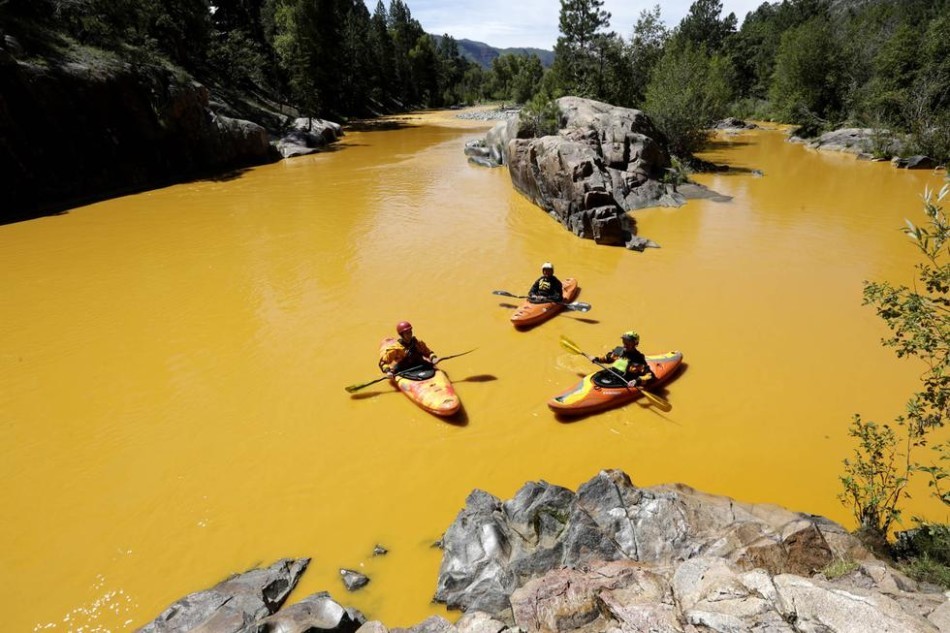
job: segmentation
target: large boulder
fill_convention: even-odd
[[[268,132],[258,124],[219,115],[209,105],[209,89],[180,73],[158,66],[134,65],[104,58],[88,65],[54,60],[43,63],[19,60],[7,54],[0,61],[0,169],[6,186],[0,187],[0,223],[35,217],[86,202],[275,160],[279,157],[270,143]]]
[[[521,630],[549,633],[576,633],[652,631],[675,633],[694,631],[794,633],[801,630],[846,633],[881,631],[913,633],[950,633],[950,602],[941,592],[930,593],[876,559],[840,526],[821,517],[793,512],[776,506],[747,504],[675,484],[637,489],[623,472],[604,470],[575,492],[543,482],[525,484],[512,499],[503,502],[483,491],[474,491],[444,537],[444,553],[435,599],[465,611],[469,622],[484,622],[491,633],[502,623]],[[822,573],[832,561],[856,561],[853,572],[832,580]]]
[[[341,124],[322,119],[305,117],[295,119],[283,136],[275,144],[278,151],[282,157],[287,158],[315,153],[342,137],[344,133]]]
[[[275,613],[282,605],[306,569],[310,559],[283,559],[266,568],[252,570],[229,577],[211,588],[191,594],[172,604],[154,620],[137,630],[138,633],[236,633]]]
[[[544,482],[526,484],[506,503],[483,491],[475,491],[444,536],[444,554],[434,598],[452,608],[481,610],[494,615],[505,612],[512,590],[530,580],[560,567],[577,568],[596,562],[626,560],[669,566],[699,555],[720,557],[742,569],[764,569],[773,574],[788,573],[810,574],[838,558],[866,558],[870,555],[840,526],[822,518],[796,513],[774,506],[743,504],[728,498],[706,495],[680,484],[638,489],[621,471],[603,471],[575,492]]]
[[[528,137],[516,118],[497,124],[477,147],[468,147],[467,151],[478,164],[503,164],[508,166],[513,186],[576,235],[607,245],[620,245],[639,250],[652,243],[636,238],[635,222],[626,212],[650,206],[680,206],[685,198],[673,194],[673,187],[662,181],[671,161],[664,137],[643,112],[578,97],[563,97],[557,100],[559,130],[557,134],[538,138]]]

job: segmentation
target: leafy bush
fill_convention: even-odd
[[[519,121],[520,127],[519,136],[525,138],[540,137],[557,134],[560,127],[559,122],[560,113],[555,100],[550,97],[546,92],[540,92],[523,107],[519,114]]]
[[[930,463],[920,463],[917,450],[927,446],[937,430],[943,428],[950,413],[950,265],[950,221],[939,204],[950,194],[950,182],[935,195],[928,189],[923,196],[926,225],[916,225],[908,220],[904,231],[926,260],[917,265],[918,280],[914,287],[894,286],[887,282],[864,282],[864,304],[873,306],[893,334],[882,343],[894,349],[898,357],[916,358],[925,368],[921,376],[921,389],[906,402],[905,414],[896,418],[894,427],[864,420],[856,414],[848,434],[860,441],[852,459],[844,459],[845,475],[840,478],[845,491],[838,498],[851,508],[862,530],[885,539],[893,522],[901,519],[900,503],[907,495],[905,488],[914,473],[927,473],[934,497],[950,507],[950,491],[945,489],[945,482],[950,475],[945,465],[950,456],[950,442],[937,444],[937,459]]]
[[[942,524],[922,523],[917,528],[900,533],[893,552],[901,564],[901,569],[911,577],[919,581],[930,582],[950,589],[950,525]]]
[[[722,56],[708,56],[705,47],[697,47],[687,43],[669,46],[655,68],[646,91],[646,97],[643,109],[668,139],[672,153],[682,157],[688,156],[702,148],[708,140],[708,127],[712,122],[725,116],[731,97],[730,80],[733,66]]]

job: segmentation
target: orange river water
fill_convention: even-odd
[[[880,346],[887,330],[861,295],[863,279],[911,283],[918,254],[900,230],[905,218],[922,222],[920,196],[926,186],[940,188],[944,173],[907,171],[788,143],[779,129],[721,136],[705,157],[741,169],[694,179],[734,199],[730,202],[690,201],[685,206],[637,211],[639,232],[662,246],[639,253],[579,240],[513,190],[506,170],[470,166],[461,149],[491,125],[438,114],[403,117],[401,129],[349,133],[333,150],[244,171],[229,178],[179,185],[78,208],[60,215],[0,227],[0,606],[7,631],[130,631],[150,620],[172,601],[237,572],[284,557],[313,558],[291,601],[322,590],[390,626],[409,626],[433,614],[458,616],[430,603],[441,557],[433,546],[476,487],[507,499],[526,481],[541,479],[574,489],[604,468],[623,468],[639,486],[678,482],[745,501],[774,503],[855,525],[837,498],[842,462],[852,449],[846,430],[854,412],[885,423],[900,413],[923,368]],[[668,414],[637,404],[571,423],[556,420],[544,404],[590,367],[557,344],[563,334],[592,354],[614,347],[627,329],[638,329],[645,353],[682,349],[688,368],[662,392],[674,407]],[[343,387],[375,378],[377,345],[404,318],[439,355],[478,350],[444,363],[465,405],[454,425],[427,414],[383,382],[350,396]],[[509,324],[511,300],[491,294],[495,288],[523,295],[545,261],[554,261],[559,277],[577,277],[590,313],[568,313],[525,333]],[[906,510],[936,520],[949,519],[921,486]],[[338,575],[342,567],[364,571],[373,581],[350,595]],[[373,558],[376,543],[391,553]]]

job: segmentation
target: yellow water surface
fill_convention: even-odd
[[[490,123],[464,122],[445,116],[408,119],[400,129],[350,133],[331,151],[252,169],[220,180],[189,183],[73,209],[65,214],[0,227],[0,605],[8,631],[129,631],[146,623],[176,599],[237,572],[284,557],[313,558],[293,601],[321,589],[390,626],[408,626],[445,610],[431,603],[441,553],[433,546],[476,486],[507,499],[526,481],[542,479],[574,489],[604,468],[623,468],[639,486],[676,481],[745,501],[775,503],[854,525],[836,498],[852,413],[886,422],[900,412],[922,369],[878,345],[886,330],[871,308],[860,306],[863,279],[910,282],[917,253],[899,230],[906,218],[922,220],[919,197],[926,185],[939,188],[943,173],[910,172],[787,143],[781,130],[722,135],[706,157],[739,169],[695,178],[733,201],[691,201],[681,208],[638,211],[640,234],[662,245],[641,254],[576,238],[514,191],[506,171],[469,165],[462,151],[464,142],[483,135]],[[638,404],[569,423],[555,419],[544,402],[572,384],[585,365],[557,344],[563,334],[592,354],[617,345],[620,331],[638,329],[645,353],[682,349],[688,368],[662,393],[674,407],[668,415]],[[478,349],[445,365],[465,406],[452,424],[428,415],[382,381],[351,396],[343,387],[377,378],[376,347],[405,318],[440,356]],[[509,324],[513,300],[491,294],[495,289],[524,294],[544,261],[554,261],[559,277],[578,277],[590,313],[568,313],[525,333]],[[365,589],[349,595],[338,576],[341,567],[361,570],[373,579]],[[921,490],[909,510],[948,520]],[[372,558],[376,543],[391,551]]]

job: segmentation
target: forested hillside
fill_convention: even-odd
[[[939,158],[950,156],[950,0],[784,0],[764,3],[746,16],[722,15],[721,0],[694,0],[684,20],[672,27],[665,23],[659,5],[641,14],[635,25],[612,24],[601,0],[560,0],[560,33],[550,70],[538,55],[504,52],[497,56],[469,41],[463,46],[449,34],[428,36],[405,0],[379,1],[371,13],[360,0],[0,0],[0,28],[17,43],[4,47],[16,54],[18,45],[30,54],[59,52],[71,48],[107,50],[133,63],[175,65],[217,91],[260,96],[291,111],[337,119],[420,107],[436,107],[494,99],[543,102],[568,93],[646,110],[686,154],[703,141],[696,129],[725,114],[774,119],[798,124],[811,133],[840,126],[865,126],[912,134],[920,152]]]

